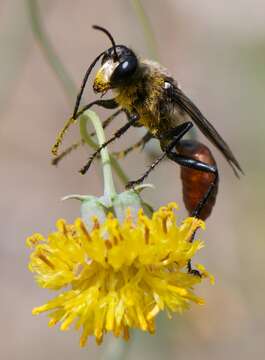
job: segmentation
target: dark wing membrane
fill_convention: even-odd
[[[232,168],[236,176],[239,177],[238,172],[244,173],[239,163],[234,156],[230,148],[207,119],[203,115],[200,111],[186,95],[177,87],[173,84],[173,90],[171,94],[170,94],[173,101],[175,103],[186,112],[207,138],[219,149],[226,159]]]

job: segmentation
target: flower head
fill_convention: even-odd
[[[130,328],[136,328],[153,333],[155,329],[155,317],[161,311],[166,310],[169,315],[186,310],[192,301],[202,305],[204,300],[194,294],[193,286],[209,275],[201,265],[202,277],[186,272],[187,263],[202,246],[202,242],[198,240],[190,242],[191,237],[196,228],[204,226],[203,222],[194,218],[188,218],[178,227],[176,223],[176,216],[174,212],[175,204],[170,204],[153,213],[152,218],[147,217],[141,209],[136,219],[132,217],[129,210],[121,223],[111,212],[103,223],[99,223],[98,219],[94,216],[92,228],[89,232],[83,220],[77,219],[73,225],[69,225],[63,220],[57,220],[57,231],[49,235],[47,240],[39,234],[35,234],[27,239],[27,244],[34,249],[30,258],[29,269],[36,274],[36,280],[41,287],[55,290],[64,289],[64,291],[44,305],[33,309],[33,314],[49,311],[50,326],[61,323],[60,330],[67,330],[72,323],[76,329],[82,328],[82,333],[79,345],[84,346],[88,337],[94,335],[98,344],[101,342],[105,333],[113,332],[115,336],[122,336],[128,340]]]

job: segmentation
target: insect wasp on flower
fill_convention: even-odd
[[[239,163],[226,143],[215,129],[180,88],[178,84],[165,68],[156,62],[142,59],[135,54],[132,50],[123,45],[117,45],[109,31],[99,26],[93,26],[94,29],[99,30],[106,34],[112,43],[110,48],[100,53],[90,65],[83,80],[80,91],[77,97],[73,115],[63,131],[64,132],[71,122],[76,119],[85,111],[95,105],[108,109],[120,109],[126,113],[128,120],[125,125],[116,131],[112,137],[98,148],[90,157],[87,163],[80,171],[83,175],[88,170],[92,162],[103,148],[121,136],[131,127],[145,127],[147,132],[137,145],[143,145],[152,138],[158,139],[163,153],[146,171],[138,180],[129,182],[128,187],[132,187],[141,183],[158,164],[166,157],[178,164],[183,168],[188,168],[190,172],[181,171],[183,180],[187,174],[203,172],[211,179],[205,190],[195,192],[201,195],[200,199],[196,197],[197,204],[190,215],[198,217],[210,200],[216,197],[216,187],[218,183],[218,170],[214,161],[206,162],[199,156],[189,153],[187,144],[181,140],[195,124],[200,130],[222,153],[232,168],[237,177],[243,172]],[[94,79],[93,88],[95,93],[100,93],[102,98],[110,90],[114,91],[115,97],[110,99],[99,99],[90,103],[79,111],[79,107],[86,83],[93,68],[101,58],[101,65]],[[53,148],[53,153],[56,154],[62,135]],[[185,179],[184,186],[189,182]],[[193,142],[194,147],[198,145]],[[192,192],[196,191],[192,187]]]

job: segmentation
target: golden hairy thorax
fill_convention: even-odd
[[[160,115],[160,103],[163,96],[164,90],[165,78],[164,74],[154,69],[148,68],[137,81],[131,85],[118,89],[117,92],[116,100],[119,105],[130,112],[136,111],[139,115],[139,124],[147,128],[155,136],[159,133],[163,132],[169,125],[165,123],[166,119],[161,120]]]

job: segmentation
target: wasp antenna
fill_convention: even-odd
[[[74,120],[75,118],[76,120],[79,108],[79,107],[81,100],[88,78],[90,74],[97,62],[104,53],[105,52],[103,52],[99,54],[91,64],[87,70],[82,82],[80,90],[77,96],[74,111],[72,117]]]
[[[102,27],[97,25],[93,25],[92,28],[98,30],[102,31],[103,32],[107,35],[111,42],[114,50],[115,57],[118,61],[118,57],[116,49],[116,44],[113,37],[110,32],[106,29]]]
[[[97,62],[104,53],[103,51],[101,54],[99,54],[91,64],[88,69],[86,73],[82,82],[80,90],[78,95],[77,96],[75,106],[72,117],[74,119],[76,119],[78,113],[79,107],[84,90],[86,83],[91,72]],[[102,27],[101,26],[93,25],[93,29],[99,30],[103,32],[107,35],[111,42],[114,50],[114,54],[116,59],[118,60],[118,57],[116,49],[116,45],[114,40],[112,36],[109,31]]]

